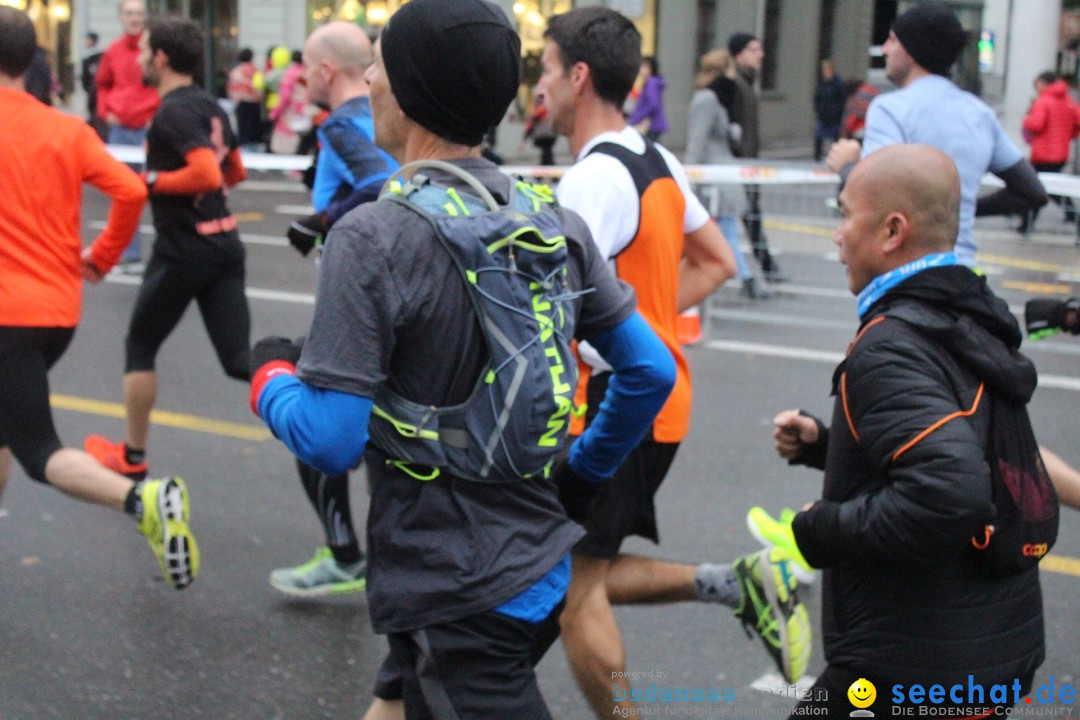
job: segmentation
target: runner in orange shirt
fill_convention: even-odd
[[[684,168],[666,148],[642,137],[624,118],[620,109],[641,65],[640,36],[631,21],[607,7],[582,7],[552,18],[546,31],[539,90],[557,132],[567,136],[576,163],[563,175],[556,192],[559,203],[581,214],[613,272],[636,290],[639,311],[676,359],[676,385],[645,438],[601,490],[586,494],[583,482],[564,488],[562,499],[569,515],[584,526],[588,535],[574,547],[571,581],[561,622],[563,644],[578,683],[598,718],[634,711],[633,697],[613,688],[612,678],[625,678],[625,654],[611,604],[662,603],[697,600],[727,605],[736,610],[736,616],[758,633],[780,670],[792,682],[803,674],[810,651],[808,615],[787,580],[787,561],[760,551],[724,565],[675,563],[620,551],[624,540],[634,534],[659,543],[654,498],[689,430],[692,397],[689,366],[675,334],[677,314],[704,301],[721,284],[736,273],[734,258],[720,231],[691,190]],[[610,370],[585,342],[578,347],[585,365],[578,386],[578,403],[587,402],[586,421],[602,402]]]
[[[88,454],[61,446],[51,414],[47,372],[66,350],[79,319],[82,279],[97,283],[116,262],[133,233],[146,198],[146,188],[134,173],[110,157],[94,130],[81,119],[46,107],[24,91],[23,77],[36,49],[35,31],[25,12],[0,6],[0,154],[0,184],[7,196],[0,208],[0,492],[8,479],[11,451],[30,477],[79,499],[132,514],[157,557],[164,576],[178,590],[191,582],[198,571],[199,551],[187,524],[188,500],[183,480],[174,477],[138,483],[101,466]],[[113,199],[106,228],[90,247],[82,250],[79,230],[82,183],[89,182]]]

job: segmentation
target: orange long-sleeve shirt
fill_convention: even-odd
[[[82,245],[80,234],[80,214],[83,184],[88,182],[113,199],[105,228],[93,243],[92,256],[95,266],[104,273],[114,265],[135,232],[146,197],[146,187],[134,172],[111,157],[92,128],[81,118],[69,116],[44,105],[23,91],[0,87],[0,193],[0,326],[74,327],[79,320],[82,282],[79,270]]]

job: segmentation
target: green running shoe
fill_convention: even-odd
[[[302,597],[315,597],[364,591],[366,587],[366,561],[363,557],[356,563],[349,565],[342,565],[335,560],[329,547],[320,546],[310,561],[294,568],[281,568],[272,571],[269,578],[270,585],[285,594]]]
[[[160,479],[147,480],[138,487],[139,496],[142,506],[142,513],[137,529],[147,540],[157,558],[163,575],[175,589],[183,589],[195,579],[199,569],[200,557],[197,543],[188,525],[189,511],[189,500],[185,484],[179,476]]]
[[[797,581],[790,570],[791,564],[777,548],[767,549],[739,558],[733,565],[733,571],[740,584],[742,595],[740,605],[735,611],[736,617],[740,618],[749,637],[751,628],[759,636],[787,682],[794,683],[805,674],[810,659],[812,644],[812,632],[807,610],[796,594]]]
[[[817,570],[806,561],[798,547],[792,531],[792,521],[796,513],[788,508],[783,508],[779,521],[772,518],[762,507],[752,507],[747,515],[747,526],[752,535],[767,548],[778,547],[792,563],[792,571],[799,582],[805,584],[813,583],[817,576]]]

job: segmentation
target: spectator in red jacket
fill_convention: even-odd
[[[1070,96],[1067,84],[1050,71],[1039,74],[1034,83],[1037,96],[1024,120],[1022,126],[1024,137],[1031,147],[1030,161],[1038,172],[1059,172],[1068,160],[1072,141],[1080,132],[1080,105]],[[1029,232],[1038,213],[1037,209],[1025,214],[1018,230],[1023,233]],[[1074,213],[1070,199],[1051,195],[1051,199],[1064,207],[1067,213]]]
[[[111,144],[143,146],[147,129],[159,105],[159,98],[155,90],[144,83],[139,58],[139,39],[146,26],[147,11],[143,0],[121,0],[118,10],[123,32],[122,36],[111,43],[102,56],[96,78],[98,115],[108,126],[107,142]],[[141,260],[142,238],[137,230],[121,261],[123,268],[131,268]]]
[[[119,13],[124,35],[111,43],[103,55],[96,79],[98,91],[98,114],[109,124],[109,140],[110,144],[141,145],[145,137],[146,128],[158,108],[159,98],[154,89],[144,84],[139,62],[139,38],[145,27],[146,19],[146,9],[142,0],[125,0],[120,4]]]

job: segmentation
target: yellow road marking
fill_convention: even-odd
[[[153,410],[150,417],[152,424],[259,442],[269,440],[273,436],[267,428],[259,426],[219,420],[192,415],[159,410]],[[51,407],[67,410],[115,418],[123,418],[125,414],[124,408],[121,404],[59,394],[51,394],[50,399]]]
[[[773,220],[765,220],[762,225],[767,229],[771,229],[789,231],[813,236],[831,238],[835,235],[832,230],[825,228],[794,223],[790,223]]]
[[[1071,268],[1058,264],[997,255],[990,255],[982,253],[976,253],[976,260],[983,263],[1002,265],[1022,269],[1056,273],[1080,271],[1080,268]]]
[[[1061,295],[1068,294],[1071,290],[1070,285],[1017,281],[1009,280],[1005,280],[1001,283],[1004,288],[1022,291],[1022,292],[1029,293],[1055,295]]]
[[[1064,556],[1050,554],[1042,558],[1039,565],[1040,569],[1058,573],[1080,577],[1080,559]]]
[[[264,219],[264,214],[260,212],[254,212],[234,213],[233,215],[237,222],[257,222]]]
[[[151,422],[158,425],[259,442],[271,439],[272,435],[267,428],[259,426],[212,419],[198,416],[154,409],[151,414]],[[50,394],[50,404],[55,408],[115,418],[123,418],[125,414],[124,407],[120,404],[61,394]],[[1047,571],[1080,577],[1080,559],[1051,554],[1044,557],[1040,563],[1040,568]]]

